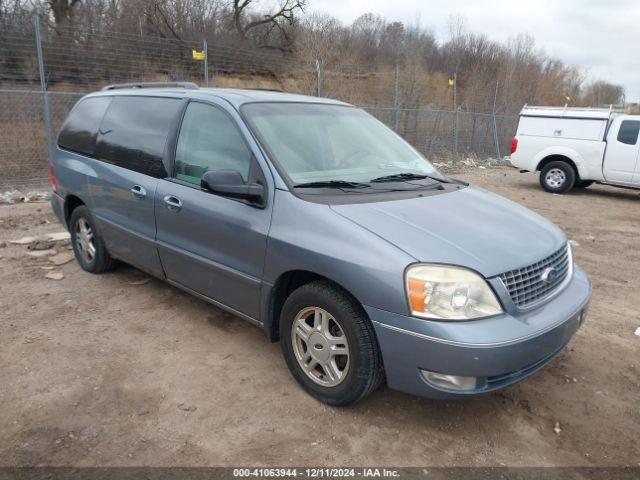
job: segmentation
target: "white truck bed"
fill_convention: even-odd
[[[607,126],[612,114],[610,110],[577,109],[542,107],[525,107],[520,114],[520,122],[518,130],[518,135],[584,140],[603,141]]]

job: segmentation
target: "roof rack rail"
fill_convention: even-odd
[[[132,83],[114,84],[105,86],[102,90],[132,89],[155,88],[164,88],[177,87],[190,90],[195,89],[199,89],[198,85],[192,82],[135,82],[137,83]]]
[[[245,87],[247,88],[242,88],[244,89],[260,91],[275,92],[282,93],[286,92],[282,89],[276,88],[252,87]]]

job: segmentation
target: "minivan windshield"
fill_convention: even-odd
[[[359,185],[388,177],[392,180],[405,181],[414,178],[441,177],[433,166],[418,152],[389,128],[363,110],[354,107],[337,105],[304,103],[254,103],[245,105],[242,110],[261,141],[295,186],[305,184],[322,186],[323,181],[329,185]]]

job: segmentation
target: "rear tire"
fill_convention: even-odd
[[[293,376],[306,392],[318,400],[333,406],[342,406],[356,402],[373,392],[382,384],[384,377],[381,355],[372,325],[361,306],[350,295],[326,281],[317,281],[302,286],[289,295],[283,307],[280,319],[280,339],[284,358]]]
[[[111,270],[117,265],[117,261],[110,256],[96,226],[96,224],[89,210],[86,206],[79,206],[73,210],[69,223],[69,227],[72,245],[76,259],[83,269],[91,273],[101,273]]]
[[[576,173],[572,166],[568,163],[563,161],[552,161],[543,168],[540,173],[540,183],[544,190],[551,193],[562,194],[571,190],[576,182]]]

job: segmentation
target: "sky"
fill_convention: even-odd
[[[318,12],[329,13],[348,25],[361,14],[370,12],[382,15],[389,21],[401,21],[408,25],[420,24],[433,32],[440,41],[447,37],[447,20],[452,16],[460,15],[464,17],[467,30],[476,33],[485,33],[491,40],[504,41],[519,34],[528,34],[534,38],[538,47],[543,49],[546,54],[559,58],[568,64],[576,66],[590,79],[601,79],[626,87],[626,102],[640,102],[640,0],[438,0],[309,0],[308,12]]]

